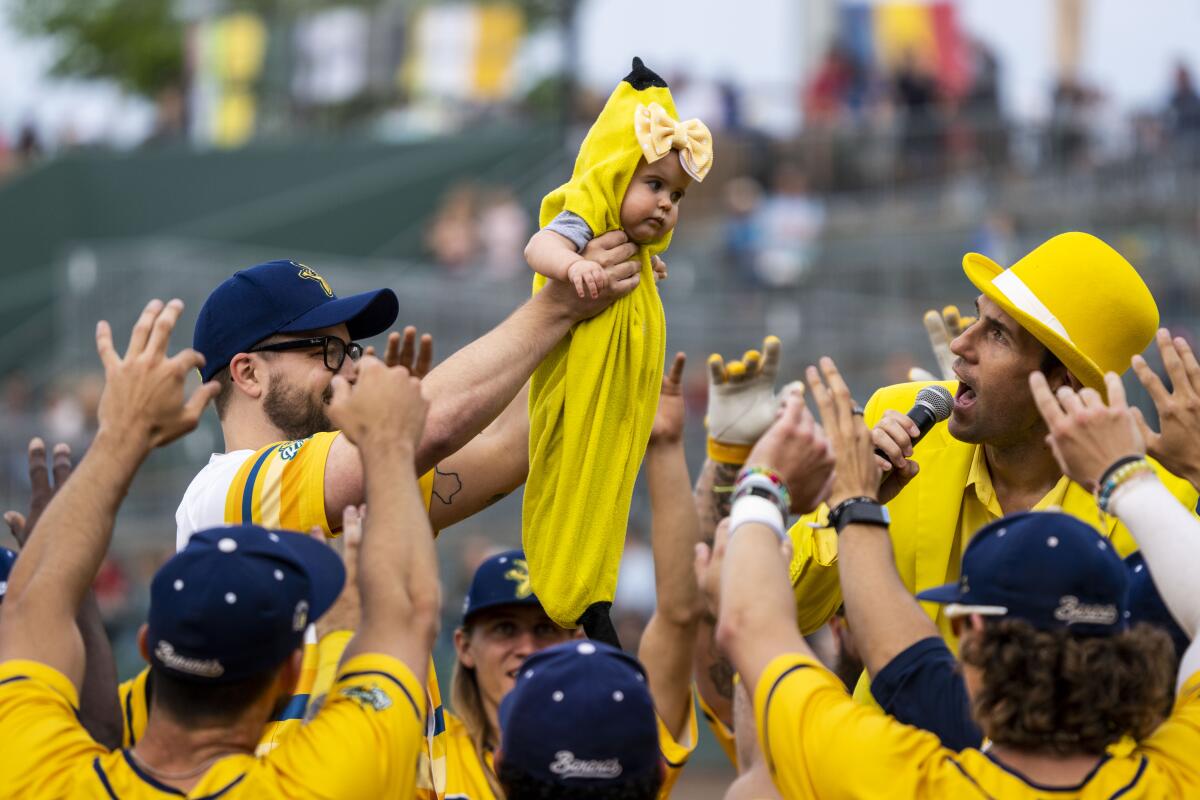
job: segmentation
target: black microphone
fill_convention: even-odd
[[[949,418],[953,408],[953,399],[949,391],[941,385],[931,385],[920,389],[913,406],[906,415],[918,426],[919,434],[911,443],[915,446],[934,425]],[[877,447],[874,453],[890,463],[888,469],[892,468],[889,456]]]

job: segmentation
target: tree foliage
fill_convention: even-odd
[[[173,0],[10,0],[13,22],[23,33],[50,38],[58,48],[52,72],[61,76],[113,79],[126,90],[151,97],[162,89],[181,84],[183,73],[183,25],[174,15]]]

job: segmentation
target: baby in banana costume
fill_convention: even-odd
[[[592,237],[620,229],[638,246],[642,268],[639,286],[598,315],[576,326],[533,373],[530,395],[530,467],[523,503],[523,539],[534,592],[554,621],[567,628],[583,624],[591,635],[596,617],[606,623],[616,584],[632,492],[655,415],[665,356],[665,318],[654,280],[666,270],[657,256],[668,247],[681,200],[692,180],[703,180],[712,165],[712,135],[699,120],[679,122],[667,84],[635,57],[631,73],[615,89],[582,144],[570,180],[547,195],[541,205],[539,230],[526,248],[526,258],[535,272],[534,293],[549,279],[572,282],[580,296],[598,296],[607,286],[605,270],[580,255]]]

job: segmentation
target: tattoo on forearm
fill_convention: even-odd
[[[451,504],[453,499],[463,488],[463,484],[458,474],[453,472],[443,472],[435,466],[435,474],[433,490],[433,496],[446,505]]]
[[[732,699],[733,695],[733,679],[735,671],[731,663],[727,659],[717,656],[710,665],[708,671],[710,679],[715,689],[723,698]]]
[[[732,487],[736,480],[740,465],[706,460],[695,488],[695,499],[698,512],[700,516],[705,539],[711,543],[716,527],[720,520],[729,515],[733,498]]]

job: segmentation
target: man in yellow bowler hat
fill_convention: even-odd
[[[877,448],[886,454],[888,472],[878,497],[886,505],[897,568],[906,586],[914,593],[958,580],[962,555],[973,534],[990,521],[1015,512],[1056,507],[1094,526],[1124,556],[1136,548],[1130,534],[1115,518],[1100,514],[1092,490],[1064,477],[1046,441],[1047,430],[1029,389],[1029,374],[1040,369],[1052,389],[1090,387],[1104,395],[1104,372],[1122,374],[1155,337],[1159,317],[1154,298],[1133,267],[1108,244],[1087,233],[1071,232],[1052,237],[1008,269],[981,255],[970,252],[962,261],[967,276],[981,293],[977,299],[978,320],[950,343],[957,380],[943,383],[955,398],[948,424],[935,426],[914,446],[918,428],[905,414],[925,383],[909,383],[878,389],[863,411]],[[822,507],[790,529],[795,553],[791,568],[800,626],[806,634],[823,625],[842,603],[837,570],[837,534],[829,522],[830,511]],[[898,628],[865,644],[868,671],[892,664],[911,645],[910,632]],[[1187,508],[1196,508],[1197,490],[1155,463],[1160,478]],[[923,604],[948,643],[955,645],[950,623],[939,605]],[[870,687],[865,677],[859,681],[855,697],[870,703]],[[871,508],[858,508],[855,513],[869,515]]]

